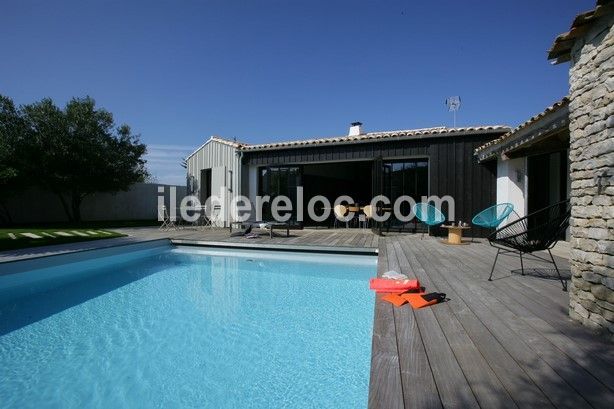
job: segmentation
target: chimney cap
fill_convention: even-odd
[[[359,126],[364,125],[360,122],[353,122],[352,121],[351,126]]]

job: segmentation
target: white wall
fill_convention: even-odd
[[[526,157],[513,159],[503,160],[499,158],[497,164],[497,203],[510,203],[514,205],[515,212],[521,217],[526,216],[526,188],[527,184],[526,173]],[[516,218],[513,212],[509,220]]]

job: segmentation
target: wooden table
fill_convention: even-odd
[[[463,230],[471,229],[469,226],[449,226],[443,225],[442,228],[448,229],[448,239],[443,241],[446,244],[454,245],[469,244],[469,242],[463,242],[462,239]]]

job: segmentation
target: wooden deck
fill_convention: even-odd
[[[573,322],[567,316],[568,294],[562,291],[559,281],[510,273],[520,267],[519,259],[501,255],[493,282],[486,281],[496,252],[485,242],[463,246],[448,246],[429,236],[421,240],[420,235],[400,234],[379,237],[366,230],[351,229],[291,231],[291,236],[280,235],[271,239],[266,235],[254,240],[229,236],[228,230],[195,230],[161,231],[150,228],[119,230],[130,235],[123,242],[164,237],[208,241],[259,244],[358,247],[379,247],[378,275],[391,269],[418,278],[427,290],[447,293],[448,301],[425,309],[413,310],[408,305],[397,308],[377,298],[375,306],[369,407],[386,409],[455,407],[462,408],[539,407],[614,408],[614,350],[611,343]],[[569,266],[565,259],[557,258],[560,267],[568,272]],[[548,265],[526,262],[526,269]],[[109,244],[91,241],[83,246],[100,246]]]
[[[500,259],[493,282],[486,281],[496,252],[486,244],[473,244],[466,246],[446,246],[431,238],[426,240],[410,235],[380,238],[378,274],[393,269],[419,279],[427,290],[447,293],[448,301],[426,309],[414,310],[407,306],[397,308],[380,300],[376,300],[369,406],[373,408],[425,408],[448,407],[471,408],[528,407],[585,407],[614,408],[614,349],[611,344],[571,321],[567,316],[568,294],[562,291],[560,281],[510,274],[520,266],[518,259],[510,256]],[[568,263],[559,257],[560,266],[568,270]],[[544,267],[544,264],[526,263],[530,267]]]

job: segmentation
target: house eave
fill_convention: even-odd
[[[555,110],[549,113],[511,134],[503,141],[484,148],[476,152],[479,163],[501,157],[506,157],[518,150],[543,140],[569,127],[569,106],[566,104]]]
[[[570,61],[571,57],[571,51],[577,39],[586,33],[593,24],[597,20],[603,16],[614,13],[614,0],[597,0],[597,4],[594,9],[577,15],[574,20],[569,31],[561,34],[557,36],[548,52],[548,60],[552,60],[552,64],[557,64]]]
[[[502,134],[510,131],[510,127],[499,125],[495,126],[491,126],[460,128],[439,128],[423,132],[414,130],[402,131],[398,133],[390,132],[377,132],[351,137],[325,138],[326,139],[266,144],[261,146],[255,145],[251,145],[242,146],[241,150],[245,152],[257,152],[296,149],[319,147],[341,146],[351,144],[360,144],[396,141],[419,140],[425,139],[487,134]]]

